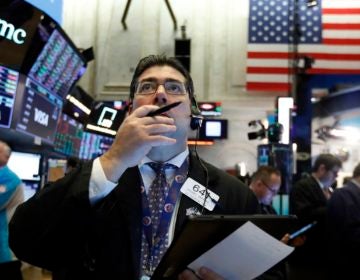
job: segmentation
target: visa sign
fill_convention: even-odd
[[[14,25],[10,23],[9,23],[4,20],[0,18],[0,37],[3,37],[15,43],[20,45],[24,43],[26,36],[26,32],[25,30],[20,28],[16,29]]]
[[[42,111],[36,108],[35,107],[34,117],[34,121],[44,126],[48,126],[49,116],[49,115]]]

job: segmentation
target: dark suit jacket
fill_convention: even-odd
[[[34,265],[57,271],[62,271],[64,279],[139,279],[140,255],[142,227],[141,223],[142,213],[140,190],[141,178],[137,167],[129,168],[119,180],[117,187],[107,196],[95,206],[90,205],[88,197],[88,188],[92,165],[91,161],[83,165],[69,175],[46,187],[39,193],[18,208],[10,224],[10,246],[19,258]],[[209,188],[220,196],[219,204],[212,213],[253,214],[259,211],[257,200],[252,191],[235,178],[205,162],[208,173]],[[186,209],[193,207],[202,208],[198,204],[182,195],[179,207],[175,230],[175,237],[186,218]],[[196,157],[191,154],[189,176],[204,185],[206,180],[204,171]]]
[[[335,268],[339,271],[338,279],[352,279],[350,278],[345,278],[343,274],[354,275],[358,274],[358,257],[360,249],[360,187],[350,181],[348,184],[341,188],[335,190],[329,202],[328,209],[328,218],[330,242],[328,247],[332,248],[331,253],[331,257],[334,261]]]
[[[305,263],[308,265],[326,264],[327,254],[326,220],[327,214],[327,201],[323,192],[320,186],[313,176],[299,180],[290,191],[289,207],[290,205],[290,213],[297,215],[300,223],[300,226],[305,225],[314,221],[318,221],[318,224],[314,228],[309,230],[306,235],[307,239],[304,245],[297,248],[296,249],[289,259],[298,263]]]

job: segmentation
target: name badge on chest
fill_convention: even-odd
[[[207,210],[212,211],[213,211],[217,201],[219,200],[219,196],[196,181],[191,178],[188,178],[183,185],[180,190],[183,194],[187,196],[202,206],[204,206]]]

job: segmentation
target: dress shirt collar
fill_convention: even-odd
[[[167,163],[172,164],[180,168],[183,163],[188,156],[189,155],[189,151],[188,146],[184,151],[174,157],[166,162]],[[153,160],[152,160],[146,156],[145,156],[139,165],[139,169],[140,168],[145,164],[151,162],[153,162]]]
[[[312,176],[318,184],[322,190],[323,189],[325,188],[325,187],[318,178],[312,175]]]

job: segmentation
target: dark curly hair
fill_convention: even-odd
[[[168,57],[164,55],[150,55],[141,59],[138,64],[134,72],[130,86],[130,101],[134,98],[136,88],[138,81],[139,76],[147,69],[154,66],[168,66],[172,67],[181,73],[185,78],[186,82],[185,83],[186,89],[188,92],[191,100],[194,96],[194,88],[193,81],[188,70],[184,67],[180,61],[173,57]]]

